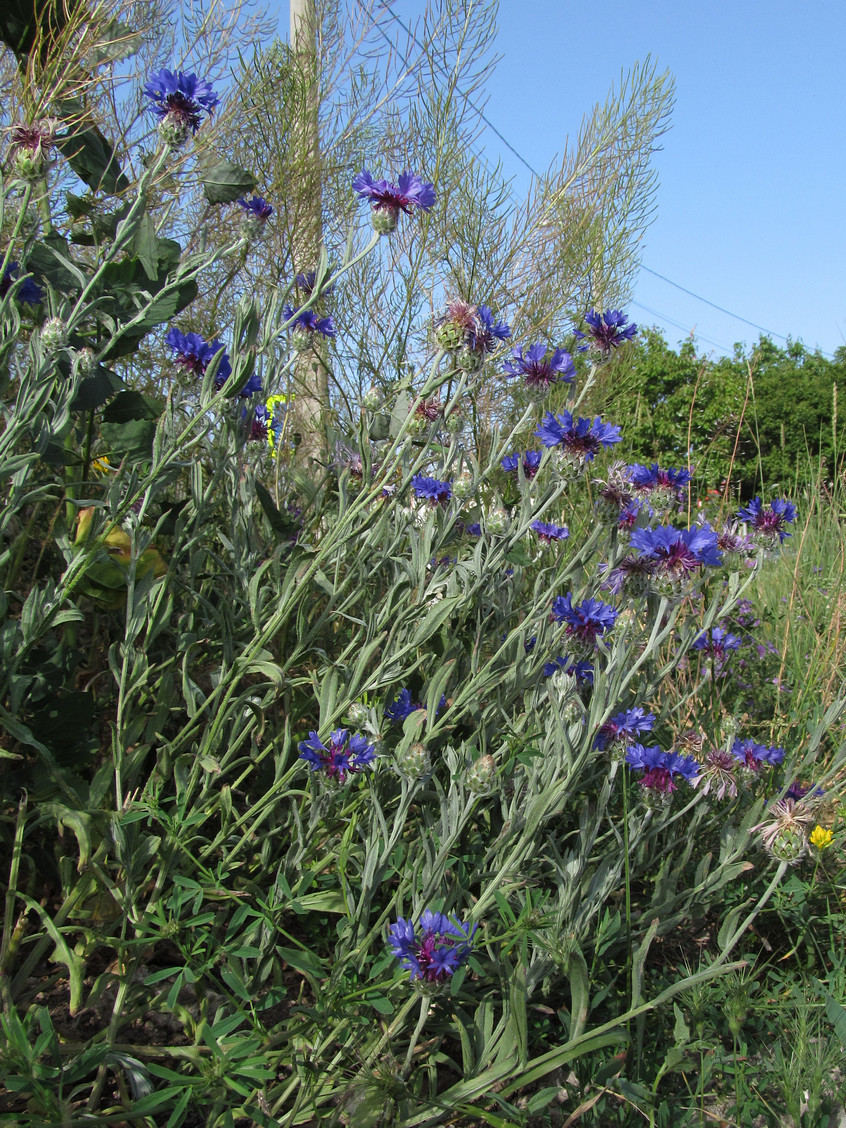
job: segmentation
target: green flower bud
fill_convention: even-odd
[[[429,754],[424,745],[418,741],[396,753],[396,767],[399,773],[413,780],[420,779],[430,771],[431,765]]]
[[[469,768],[466,775],[466,785],[473,794],[483,794],[488,792],[496,781],[496,764],[491,754],[483,754]]]
[[[47,352],[54,352],[65,347],[68,340],[68,327],[60,318],[50,318],[43,326],[41,330],[41,341],[44,348]]]

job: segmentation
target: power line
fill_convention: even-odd
[[[640,269],[658,278],[682,292],[726,315],[754,328],[768,336],[788,341],[789,337],[765,328],[715,303],[641,263]],[[542,175],[504,136],[481,109],[465,94],[456,87],[466,103],[527,170],[540,180]],[[400,25],[406,33],[421,50],[426,49],[411,29],[392,8],[387,7],[387,14]],[[682,327],[671,318],[656,311],[647,311],[682,329]],[[449,73],[433,59],[437,68],[445,77],[450,78]],[[720,348],[725,347],[700,335],[700,339]],[[408,66],[408,59],[394,46],[404,63]],[[386,35],[376,22],[377,29],[387,39]],[[364,0],[358,0],[360,7],[365,8]]]

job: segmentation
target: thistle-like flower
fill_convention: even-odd
[[[17,173],[22,179],[33,180],[42,177],[52,162],[52,153],[55,143],[57,131],[61,123],[55,118],[47,117],[27,125],[19,123],[9,129],[10,139],[9,153]]]
[[[695,787],[701,787],[702,793],[706,795],[713,790],[716,800],[722,800],[727,794],[731,798],[737,797],[737,778],[736,774],[738,766],[737,760],[728,752],[723,749],[711,748],[706,755],[699,774],[689,782]]]
[[[408,215],[416,208],[423,211],[429,211],[436,201],[434,184],[423,182],[419,176],[407,171],[400,176],[398,186],[383,179],[375,180],[369,171],[364,170],[352,181],[352,186],[360,198],[371,202],[371,221],[374,229],[381,234],[389,234],[396,229],[400,211]]]
[[[759,832],[764,849],[775,859],[796,865],[806,853],[808,845],[808,828],[815,820],[814,812],[795,800],[786,798],[772,803],[767,807],[768,819],[754,827],[752,832]]]
[[[238,198],[235,203],[241,208],[243,213],[241,226],[242,234],[249,240],[260,240],[264,235],[267,222],[275,209],[263,198],[259,196],[252,196],[249,200],[245,198]]]

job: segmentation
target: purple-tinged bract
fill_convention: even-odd
[[[312,771],[323,770],[327,777],[343,784],[349,774],[355,774],[374,762],[376,755],[374,749],[360,733],[350,736],[347,729],[333,731],[326,746],[315,731],[310,731],[308,740],[299,742],[300,758],[306,760],[310,765]]]

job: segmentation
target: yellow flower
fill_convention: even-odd
[[[811,833],[809,837],[810,843],[821,851],[829,847],[832,843],[834,837],[832,830],[817,825]]]
[[[106,474],[114,469],[111,465],[107,456],[101,456],[92,460],[91,467],[96,473]]]

